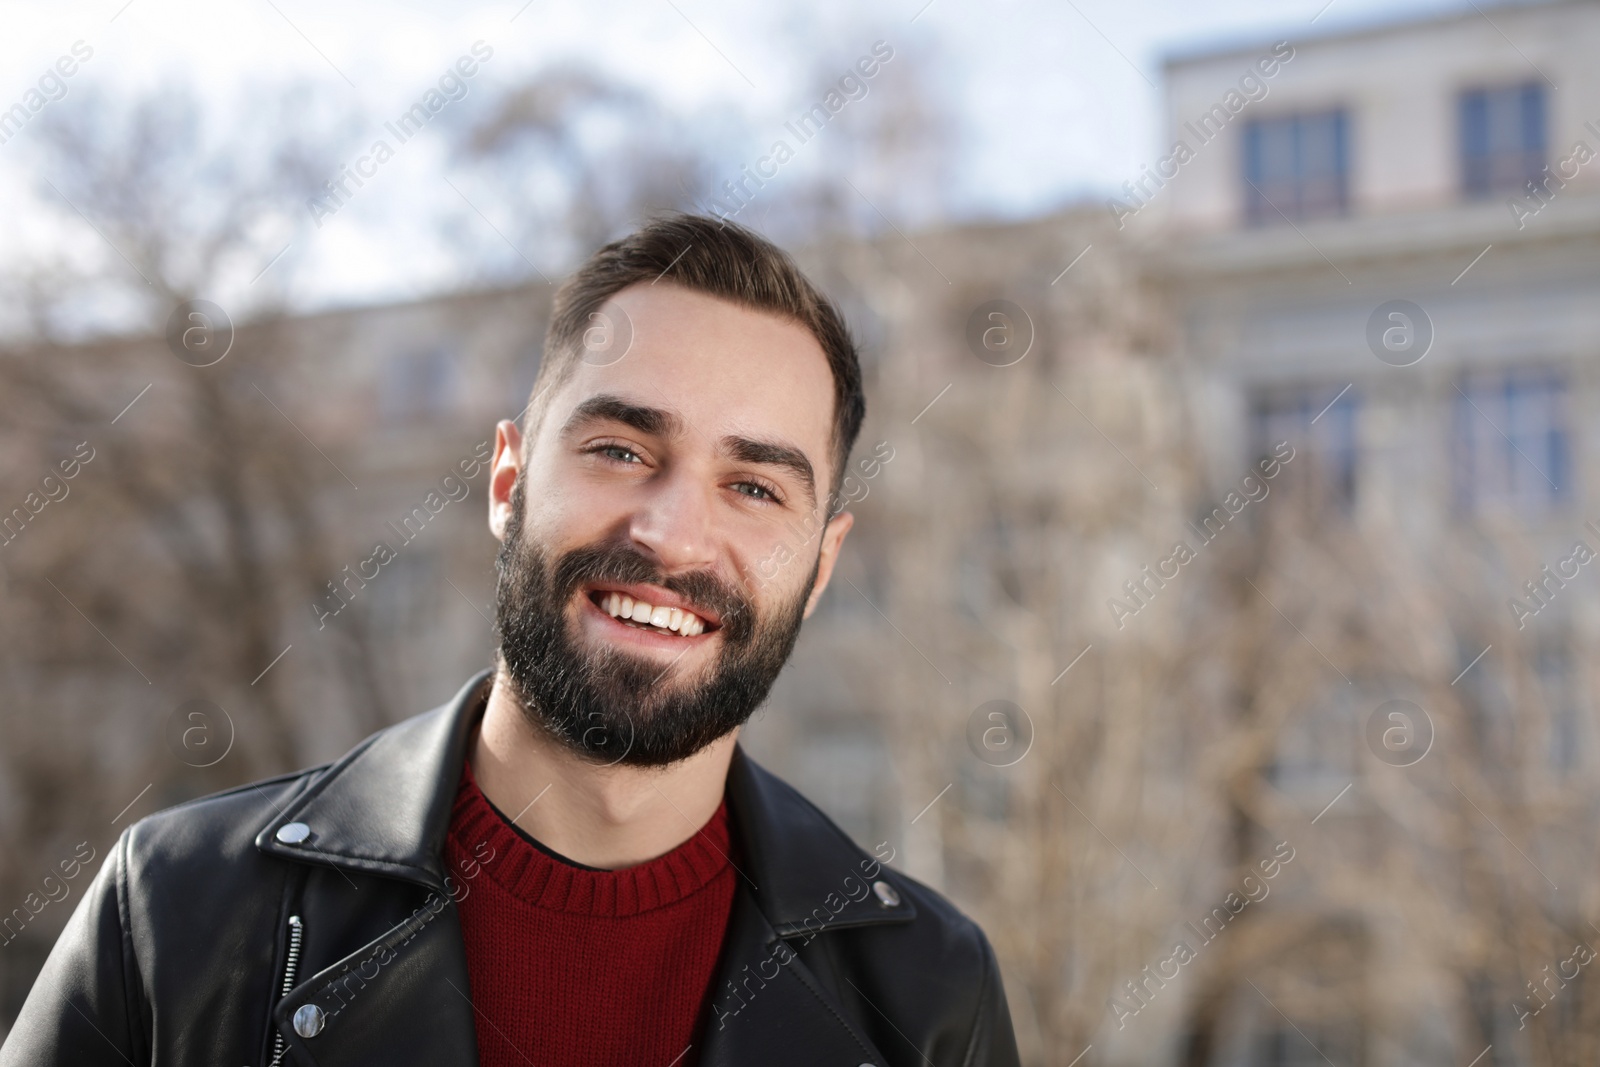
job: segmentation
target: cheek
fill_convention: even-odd
[[[578,484],[570,475],[564,479],[558,472],[531,472],[524,489],[522,525],[525,536],[548,548],[561,549],[595,541],[626,512],[626,503],[614,487]]]
[[[745,594],[751,598],[762,619],[771,620],[781,613],[802,602],[807,592],[807,585],[817,560],[818,543],[815,537],[808,540],[799,536],[791,538],[767,539],[763,541],[764,554],[756,557],[759,565],[752,569],[754,575]]]

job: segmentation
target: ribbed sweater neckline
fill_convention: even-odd
[[[511,896],[529,906],[549,910],[599,916],[626,917],[675,904],[702,889],[729,866],[730,837],[725,797],[707,823],[686,841],[669,852],[643,864],[609,871],[576,866],[536,847],[487,800],[467,763],[464,768],[452,815],[451,836],[462,851],[480,861],[484,873]],[[484,857],[480,842],[493,850]]]

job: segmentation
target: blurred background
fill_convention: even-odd
[[[492,554],[483,490],[494,421],[520,411],[536,371],[553,284],[594,248],[660,208],[724,214],[781,242],[841,302],[863,347],[870,410],[847,489],[858,517],[835,580],[746,744],[866,844],[954,898],[995,941],[1028,1065],[1593,1064],[1600,1053],[1597,676],[1600,521],[1600,2],[1110,0],[764,4],[695,0],[424,4],[95,2],[7,7],[0,45],[0,1036],[87,882],[115,840],[137,818],[188,798],[336,757],[369,732],[442,702],[491,657]]]

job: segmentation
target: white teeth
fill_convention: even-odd
[[[676,608],[651,605],[643,601],[637,601],[625,594],[610,592],[601,597],[600,605],[609,615],[622,620],[628,620],[676,632],[683,636],[695,636],[705,631],[705,621],[691,612]]]

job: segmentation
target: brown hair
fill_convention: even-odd
[[[634,284],[664,278],[685,288],[790,320],[810,331],[826,355],[834,380],[833,464],[832,492],[836,495],[866,410],[857,350],[837,306],[809,281],[786,252],[742,226],[700,215],[675,213],[651,218],[637,231],[596,251],[561,287],[556,295],[526,423],[529,439],[551,394],[569,379],[583,354],[584,333],[594,324],[592,317],[613,295]]]

